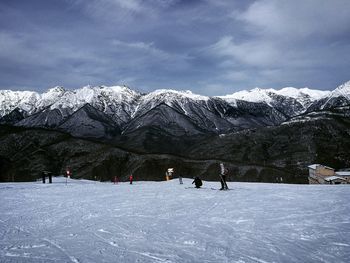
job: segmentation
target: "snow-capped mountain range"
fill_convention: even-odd
[[[108,114],[117,116],[115,118],[122,118],[125,111],[129,114],[134,111],[134,107],[136,107],[136,102],[141,95],[125,87],[116,86],[110,87],[93,87],[87,86],[82,88],[74,90],[66,90],[62,87],[57,87],[50,89],[46,92],[40,94],[36,92],[28,91],[18,91],[4,90],[0,91],[0,115],[3,116],[7,114],[16,108],[22,111],[28,116],[46,109],[53,110],[58,108],[64,117],[76,111],[87,103]]]
[[[93,134],[92,130],[96,129],[102,131],[98,137],[103,136],[106,130],[110,131],[111,136],[117,133],[129,133],[144,127],[157,126],[172,134],[179,135],[195,134],[204,132],[223,133],[233,130],[279,124],[295,116],[308,112],[325,110],[350,105],[350,80],[332,91],[322,91],[305,88],[299,89],[289,87],[278,90],[256,88],[249,91],[240,91],[227,96],[208,97],[195,94],[190,91],[162,90],[157,90],[148,94],[142,94],[124,86],[104,86],[94,87],[88,86],[74,90],[66,90],[61,87],[55,87],[41,94],[33,91],[22,91],[0,90],[0,121],[20,126],[33,127],[57,128],[73,133],[78,136],[86,130],[90,130],[89,135]]]
[[[264,102],[270,105],[273,105],[274,97],[281,96],[295,99],[305,107],[308,107],[313,101],[318,100],[328,95],[331,91],[312,90],[314,89],[304,88],[299,89],[292,87],[286,87],[279,90],[271,89],[264,89],[256,88],[249,91],[245,90],[234,93],[230,95],[220,97],[228,101],[241,100],[252,102]]]

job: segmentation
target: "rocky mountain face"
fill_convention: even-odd
[[[27,91],[17,92],[6,90],[0,91],[0,141],[1,145],[0,162],[1,180],[29,180],[38,177],[38,171],[48,169],[60,175],[68,165],[74,167],[77,177],[92,178],[97,175],[100,179],[109,180],[112,174],[127,178],[128,173],[132,173],[140,179],[162,180],[164,169],[171,166],[177,167],[177,172],[187,176],[201,175],[205,179],[217,179],[217,163],[224,160],[229,166],[235,180],[275,182],[279,176],[286,182],[306,182],[306,165],[315,161],[340,168],[348,167],[350,132],[349,128],[350,106],[350,81],[330,92],[302,89],[287,88],[280,90],[270,90],[254,89],[220,97],[208,97],[194,94],[189,91],[158,90],[148,94],[142,94],[125,87],[86,87],[71,91],[58,87],[41,94]]]

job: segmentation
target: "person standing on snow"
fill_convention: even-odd
[[[130,184],[132,184],[133,180],[133,176],[132,173],[129,177]]]
[[[226,178],[228,173],[228,169],[225,168],[223,163],[220,163],[220,178],[221,186],[220,190],[228,190],[228,187],[226,182]]]
[[[182,176],[183,175],[179,174],[179,183],[182,184],[183,184]]]

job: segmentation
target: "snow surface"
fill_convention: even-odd
[[[53,184],[29,183],[0,183],[0,262],[250,262],[350,262],[350,185],[294,185],[251,183],[229,183],[230,191],[219,191],[210,189],[219,187],[219,182],[204,182],[203,189],[190,188],[192,180],[184,179],[184,185],[180,185],[176,179],[168,182],[136,182],[132,185],[125,183],[117,184],[72,180],[66,186],[64,178],[53,178]]]

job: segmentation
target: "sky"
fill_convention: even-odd
[[[146,92],[166,88],[181,90],[190,90],[195,93],[209,96],[230,94],[243,89],[260,88],[306,87],[330,91],[350,79],[350,0],[344,0],[192,0],[0,0],[0,89],[44,91],[55,86],[62,86],[68,89],[79,88],[88,85],[126,85],[135,90]]]

